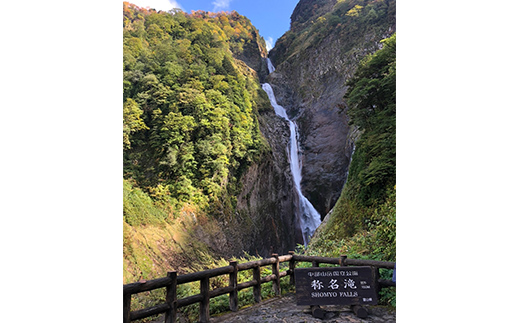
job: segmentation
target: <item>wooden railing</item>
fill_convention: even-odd
[[[123,322],[125,323],[159,314],[165,313],[165,323],[172,323],[176,321],[177,309],[196,303],[200,303],[199,310],[199,322],[209,322],[210,317],[209,308],[209,299],[229,293],[229,309],[234,312],[238,310],[238,291],[248,288],[253,286],[253,296],[256,303],[261,302],[261,284],[273,281],[273,290],[278,297],[281,293],[280,286],[280,278],[290,276],[290,284],[294,284],[294,270],[297,262],[311,262],[313,267],[319,267],[319,263],[333,264],[344,266],[371,266],[377,268],[394,269],[395,262],[349,259],[345,255],[339,258],[295,255],[292,251],[287,255],[279,256],[275,253],[270,258],[239,264],[235,261],[231,261],[228,266],[177,276],[176,271],[168,272],[167,277],[123,285]],[[159,305],[131,312],[131,295],[153,290],[166,287],[166,302]],[[177,285],[200,281],[200,294],[187,297],[177,300]],[[229,286],[210,290],[209,278],[229,274]],[[252,269],[252,280],[238,284],[238,271]],[[395,282],[379,279],[379,270],[375,270],[376,276],[376,289],[383,287],[395,286]],[[260,267],[272,265],[272,274],[261,278]],[[289,270],[279,272],[279,263],[289,262]]]

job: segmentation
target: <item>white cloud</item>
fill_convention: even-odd
[[[214,7],[213,11],[216,11],[228,9],[232,0],[216,0],[211,3],[215,6]]]
[[[149,7],[157,10],[167,11],[172,9],[173,8],[178,8],[184,11],[182,7],[177,1],[173,0],[129,0],[129,2],[134,4],[140,7],[145,7],[143,8]]]
[[[184,11],[184,10],[180,4],[176,1],[174,0],[170,0],[171,5],[175,8],[178,8]]]
[[[273,47],[274,45],[274,41],[272,37],[267,37],[267,39],[265,39],[266,47],[269,52]]]

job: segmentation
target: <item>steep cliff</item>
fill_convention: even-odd
[[[263,90],[258,90],[258,116],[259,128],[269,148],[245,169],[239,180],[239,188],[235,211],[221,223],[225,238],[227,242],[219,252],[223,254],[240,255],[245,251],[252,255],[269,256],[273,253],[285,253],[303,242],[301,235],[300,225],[295,210],[297,197],[295,192],[288,162],[287,147],[289,140],[289,129],[285,121],[276,116],[267,96]],[[251,57],[244,57],[243,66],[247,68],[248,77],[258,80],[267,75],[267,68],[264,57],[262,65],[258,66],[257,53]],[[252,66],[260,69],[255,71]],[[253,63],[249,65],[244,62]]]
[[[366,55],[374,52],[382,47],[380,41],[395,32],[395,1],[383,0],[323,0],[317,1],[303,0],[298,3],[291,18],[291,29],[279,39],[269,55],[277,70],[267,78],[273,87],[279,103],[285,107],[296,121],[299,127],[302,152],[303,175],[302,190],[323,217],[335,205],[345,181],[355,139],[358,135],[355,128],[349,126],[346,114],[339,111],[345,107],[343,97],[347,89],[345,83],[354,73],[357,63]]]
[[[259,129],[266,141],[268,149],[245,168],[239,180],[239,188],[236,198],[236,207],[233,214],[221,222],[226,242],[218,252],[222,254],[241,255],[244,251],[250,254],[265,256],[270,256],[273,252],[281,254],[293,249],[299,243],[303,243],[299,221],[296,215],[295,208],[296,195],[293,188],[293,183],[288,162],[287,149],[289,138],[289,130],[287,124],[275,114],[267,96],[263,90],[258,89],[257,104]],[[241,71],[250,79],[254,79],[258,84],[264,81],[269,73],[266,62],[267,53],[264,41],[259,35],[257,30],[253,29],[246,39],[239,42],[240,46],[231,46],[234,58],[241,67]],[[232,13],[229,20],[238,15]],[[249,23],[248,18],[242,17]]]
[[[332,209],[339,197],[346,178],[354,144],[359,135],[356,128],[348,125],[348,117],[341,109],[346,108],[343,97],[347,89],[345,83],[353,74],[359,61],[368,54],[382,48],[380,41],[395,32],[395,1],[346,1],[324,0],[317,1],[301,0],[291,16],[291,29],[279,40],[270,54],[276,66],[276,71],[267,76],[265,61],[259,64],[259,58],[264,56],[262,51],[254,52],[252,48],[234,57],[246,63],[254,75],[262,82],[267,81],[273,85],[279,103],[285,107],[298,124],[302,153],[303,174],[302,190],[323,217]],[[237,199],[236,216],[230,218],[229,227],[240,228],[240,232],[224,229],[230,242],[226,245],[236,253],[244,250],[254,254],[267,255],[273,252],[284,252],[294,248],[297,243],[303,243],[298,219],[295,215],[297,197],[294,192],[292,180],[287,160],[288,126],[264,102],[259,112],[259,126],[270,147],[269,151],[247,169],[241,179],[241,189]]]
[[[251,253],[266,256],[274,252],[283,253],[294,249],[297,243],[303,243],[298,219],[295,214],[295,205],[296,197],[290,172],[286,148],[289,140],[289,133],[287,124],[270,110],[260,114],[260,128],[268,141],[272,149],[270,153],[265,155],[262,161],[254,164],[248,169],[242,179],[242,190],[238,197],[236,220],[242,222],[239,226],[242,230],[240,242],[243,248]]]

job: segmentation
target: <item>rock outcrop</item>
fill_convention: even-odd
[[[275,47],[269,54],[276,68],[275,72],[269,75],[268,82],[272,85],[279,103],[287,109],[289,114],[298,124],[302,154],[302,190],[322,216],[328,213],[338,198],[345,181],[356,134],[356,129],[352,129],[348,124],[343,97],[346,92],[346,80],[353,75],[357,63],[365,56],[381,48],[381,40],[390,36],[395,30],[395,1],[379,1],[377,6],[362,8],[357,16],[347,16],[354,6],[347,1],[324,0],[316,1],[303,0],[298,3],[291,18],[291,30],[278,40]],[[370,18],[373,10],[378,18]]]
[[[295,214],[295,195],[293,182],[290,172],[286,148],[289,140],[289,131],[287,123],[270,111],[260,115],[260,129],[270,144],[272,151],[260,162],[251,166],[243,177],[242,182],[243,187],[241,193],[238,197],[237,210],[241,218],[249,223],[243,227],[250,231],[245,243],[244,249],[252,253],[268,256],[272,253],[283,253],[294,249],[297,243],[303,243],[299,221]]]

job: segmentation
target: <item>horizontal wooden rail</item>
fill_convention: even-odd
[[[379,281],[378,281],[381,287],[396,287],[396,282],[395,282],[391,280],[387,280],[379,279]]]
[[[209,299],[229,293],[230,301],[230,309],[234,311],[238,310],[238,291],[248,288],[253,287],[253,294],[255,302],[261,302],[261,285],[268,282],[273,282],[273,290],[276,295],[280,295],[280,278],[290,276],[290,284],[294,284],[294,270],[297,262],[311,262],[315,267],[322,263],[346,266],[368,266],[391,269],[395,266],[394,262],[354,259],[348,259],[345,255],[339,258],[295,255],[292,251],[288,255],[279,256],[274,253],[272,257],[240,264],[232,261],[228,266],[177,276],[175,272],[170,272],[166,277],[123,285],[123,322],[125,323],[163,313],[167,313],[165,321],[169,323],[176,320],[176,309],[200,302],[200,322],[209,322]],[[145,309],[130,311],[131,295],[153,290],[166,287],[167,293],[166,302]],[[200,294],[190,296],[177,300],[177,285],[200,281]],[[209,278],[215,277],[229,274],[229,286],[209,290]],[[252,269],[253,280],[237,284],[237,272]],[[378,271],[376,271],[377,288],[396,286],[394,281],[379,279]],[[264,277],[260,277],[260,267],[272,265],[272,274]],[[289,262],[289,270],[279,272],[279,263]]]
[[[207,270],[199,272],[187,274],[179,276],[178,275],[177,282],[178,284],[182,284],[191,282],[198,281],[204,278],[210,278],[227,274],[231,273],[233,271],[233,267],[231,266],[225,266],[227,267],[222,267],[214,269]]]
[[[138,293],[166,287],[171,284],[171,280],[169,277],[166,277],[147,281],[139,282],[123,285],[123,293],[128,294],[134,294]]]
[[[395,265],[395,262],[380,261],[360,259],[352,259],[344,258],[346,259],[338,258],[326,257],[312,256],[308,256],[294,255],[294,260],[298,262],[314,262],[340,265],[340,261],[343,260],[342,266],[369,266],[388,269],[393,269]]]
[[[277,261],[276,260],[275,258],[268,258],[260,260],[245,263],[239,264],[237,265],[238,271],[246,270],[251,269],[255,267],[260,267],[273,264]]]
[[[131,312],[130,315],[130,320],[136,320],[163,313],[167,311],[170,307],[165,303],[154,306],[136,311]]]

